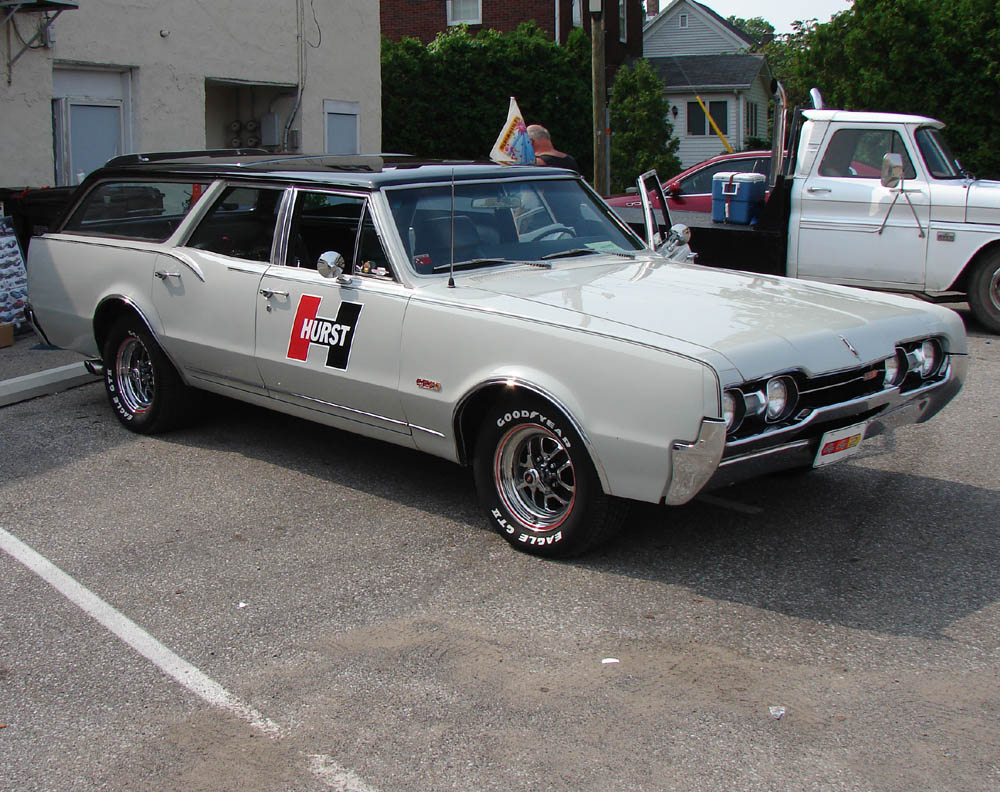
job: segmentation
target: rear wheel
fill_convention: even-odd
[[[970,306],[976,319],[989,330],[995,333],[1000,333],[1000,250],[994,250],[977,263],[970,276],[968,294]]]
[[[129,429],[138,433],[151,434],[162,432],[177,425],[186,410],[188,390],[158,344],[139,319],[133,316],[124,316],[114,324],[105,342],[103,353],[105,368],[105,384],[110,403],[118,419]]]
[[[547,556],[569,556],[582,553],[605,541],[621,527],[627,508],[625,503],[606,495],[603,491],[592,463],[580,437],[563,415],[547,403],[535,397],[525,397],[498,403],[488,410],[477,440],[474,459],[474,474],[480,498],[487,511],[490,525],[515,547],[529,553]]]

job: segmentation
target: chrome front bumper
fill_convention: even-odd
[[[821,438],[826,431],[866,420],[865,439],[875,437],[897,427],[927,421],[956,396],[961,389],[968,367],[968,356],[952,354],[945,379],[905,393],[894,388],[849,401],[816,409],[804,420],[794,425],[726,444],[724,428],[718,419],[704,419],[697,442],[691,443],[675,443],[672,449],[672,478],[664,494],[664,502],[670,506],[687,502],[701,490],[714,489],[776,471],[813,466]]]
[[[905,393],[895,388],[850,401],[814,410],[805,421],[760,437],[729,443],[717,469],[704,488],[713,489],[772,472],[812,466],[822,436],[828,430],[863,420],[867,421],[865,439],[872,438],[901,426],[923,422],[931,418],[956,396],[961,389],[968,367],[968,357],[964,355],[951,355],[946,377],[942,380]]]

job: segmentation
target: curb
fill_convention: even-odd
[[[0,381],[0,407],[31,399],[39,396],[52,394],[78,386],[100,381],[101,380],[85,370],[83,361],[11,379]]]

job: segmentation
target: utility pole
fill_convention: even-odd
[[[606,112],[607,98],[605,60],[605,34],[604,29],[603,0],[589,0],[589,10],[591,14],[593,119],[594,173],[594,188],[601,196],[606,197],[609,193]]]

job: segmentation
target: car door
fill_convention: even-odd
[[[271,186],[231,184],[223,187],[209,209],[183,244],[158,257],[154,271],[153,298],[172,357],[189,379],[252,392],[263,392],[263,384],[254,359],[255,314],[261,277],[270,265],[276,236],[276,224],[284,189]]]
[[[356,431],[363,427],[396,433],[409,434],[398,393],[400,334],[409,291],[395,278],[366,195],[297,188],[281,260],[267,270],[259,285],[256,328],[256,359],[267,390],[273,398],[327,415],[332,423]],[[328,277],[316,269],[317,258],[328,251],[342,254],[347,269],[341,277]]]
[[[798,277],[852,285],[880,287],[922,286],[924,282],[930,200],[927,180],[914,169],[915,160],[899,130],[882,127],[834,128],[817,166],[797,191],[798,201],[793,201],[792,230],[798,223],[797,246],[793,255]],[[904,194],[895,189],[882,186],[880,178],[882,155],[890,152],[901,153],[904,161]]]

